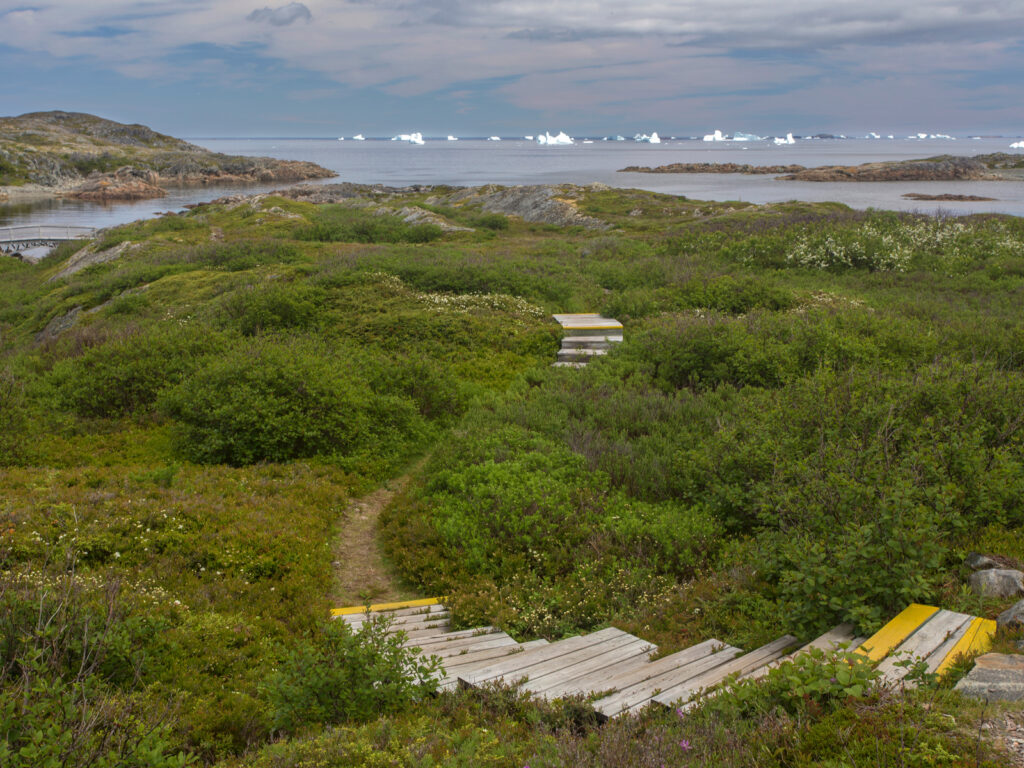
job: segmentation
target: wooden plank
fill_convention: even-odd
[[[625,669],[611,674],[607,677],[605,690],[621,690],[677,669],[706,657],[728,646],[715,639],[710,639],[691,647],[654,661],[644,663],[633,668]],[[580,693],[584,689],[576,689],[575,693]]]
[[[976,617],[970,624],[963,636],[948,652],[936,668],[935,672],[940,675],[946,674],[951,666],[956,660],[958,656],[985,652],[991,647],[996,628],[996,621]]]
[[[551,674],[536,678],[530,677],[522,687],[548,699],[559,698],[569,695],[577,686],[581,686],[583,694],[593,694],[609,690],[607,680],[609,671],[631,668],[641,663],[647,663],[651,654],[657,648],[646,641],[638,639],[628,644],[599,654],[586,661],[571,666]]]
[[[590,645],[596,645],[608,639],[625,633],[614,628],[608,628],[586,635],[576,636],[555,642],[543,647],[532,650],[466,675],[460,676],[460,680],[469,685],[476,685],[503,676],[519,672],[532,666],[558,658]]]
[[[440,598],[426,598],[422,599],[374,604],[369,605],[370,611],[388,611],[422,607],[436,605],[440,602]],[[332,615],[337,616],[345,615],[355,613],[364,613],[366,610],[366,606],[351,606],[347,607],[337,608],[331,610]]]
[[[519,645],[514,639],[504,633],[481,636],[477,638],[478,642],[474,643],[463,642],[454,646],[444,646],[429,648],[420,654],[427,656],[437,656],[443,659],[450,659],[459,657],[463,655],[493,648],[506,648]]]
[[[716,685],[732,674],[744,675],[782,656],[790,648],[799,642],[794,636],[786,635],[753,651],[728,662],[686,682],[672,686],[653,698],[654,702],[668,706],[678,701],[688,699],[696,692]]]
[[[371,618],[378,616],[383,616],[395,620],[399,620],[410,617],[421,616],[426,616],[443,613],[448,614],[448,609],[441,604],[433,606],[408,608],[391,611],[376,611],[348,614],[333,617],[331,618],[343,620],[350,624],[354,622],[363,622]]]
[[[547,640],[542,639],[512,645],[498,646],[456,654],[449,657],[444,661],[445,668],[451,676],[453,670],[457,671],[461,668],[476,665],[481,665],[482,662],[504,657],[514,653],[518,653],[535,648],[544,646],[548,644]]]
[[[744,676],[744,679],[759,679],[767,675],[770,670],[776,668],[787,661],[791,661],[799,655],[808,651],[818,649],[828,652],[836,649],[840,644],[848,643],[850,648],[858,647],[852,644],[854,637],[854,626],[850,623],[844,623],[823,634],[796,651],[751,672]]]
[[[730,661],[742,654],[742,650],[731,646],[726,646],[708,655],[673,669],[669,669],[631,685],[622,688],[616,692],[595,702],[593,707],[603,716],[611,718],[628,711],[637,710],[648,704],[653,698],[667,688],[682,684]]]
[[[522,653],[549,643],[545,640],[541,639],[519,644],[469,653],[465,657],[461,656],[452,657],[450,661],[455,663],[444,663],[444,675],[438,683],[445,689],[457,685],[459,674],[483,667],[497,659],[518,653]]]
[[[542,681],[552,676],[567,675],[572,678],[574,669],[606,654],[625,647],[629,647],[639,643],[650,649],[656,648],[643,640],[627,633],[609,638],[603,642],[587,646],[569,654],[532,666],[528,671],[528,678],[527,688],[536,691],[543,685]]]
[[[910,636],[877,665],[876,669],[881,673],[881,678],[884,683],[893,684],[903,679],[909,673],[909,667],[896,665],[902,661],[912,661],[919,658],[926,659],[942,645],[950,636],[972,621],[972,616],[945,610],[940,610],[919,629]]]
[[[930,619],[939,609],[934,607],[917,604],[911,604],[860,646],[857,651],[864,654],[873,662],[878,662],[885,658],[889,653]]]
[[[505,633],[499,631],[492,627],[488,627],[486,632],[481,632],[477,629],[452,632],[403,641],[403,647],[417,647],[426,652],[436,652],[443,649],[461,648],[476,642],[480,642],[492,635],[508,637]]]
[[[344,621],[353,626],[359,626],[380,616],[384,617],[390,622],[391,626],[400,626],[405,627],[410,625],[440,621],[450,619],[450,613],[446,610],[439,610],[428,613],[394,616],[386,612],[367,615],[354,614],[343,617]]]
[[[403,632],[405,635],[408,640],[425,639],[442,635],[449,635],[454,633],[450,631],[450,624],[446,621],[435,625],[426,625],[413,629],[407,629],[403,627],[392,628],[391,633]]]

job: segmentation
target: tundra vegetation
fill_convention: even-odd
[[[413,478],[381,519],[380,542],[397,574],[422,595],[448,595],[459,625],[496,624],[522,639],[559,637],[613,623],[670,651],[712,637],[749,649],[788,631],[809,638],[845,620],[870,634],[912,600],[991,617],[1009,603],[978,598],[965,589],[964,553],[974,549],[1024,560],[1024,221],[1010,217],[933,218],[817,204],[706,203],[640,191],[583,188],[574,201],[580,212],[611,224],[606,231],[532,223],[441,200],[444,190],[409,191],[377,205],[422,208],[470,231],[448,231],[355,205],[320,206],[272,196],[212,205],[107,231],[95,249],[124,248],[119,258],[61,277],[62,264],[85,243],[63,245],[37,264],[0,258],[0,762],[12,766],[620,766],[1002,766],[1007,759],[980,726],[1001,716],[921,675],[907,692],[882,689],[869,669],[824,655],[732,689],[687,713],[651,711],[600,725],[584,700],[543,703],[502,687],[430,695],[430,663],[414,665],[377,624],[353,631],[327,621],[334,543],[349,501],[410,470]],[[625,323],[625,342],[583,370],[551,368],[560,337],[550,312],[599,311]]]

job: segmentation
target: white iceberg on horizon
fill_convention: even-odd
[[[620,135],[616,135],[614,139],[616,141],[625,141],[625,137],[624,137]]]
[[[1010,148],[1019,149],[1024,149],[1024,140],[1016,142],[1010,144]]]
[[[786,138],[775,137],[773,140],[775,145],[790,145],[795,144],[795,140],[792,133],[787,133]]]
[[[410,134],[399,134],[398,136],[392,137],[391,141],[401,141],[413,144],[421,145],[425,143],[422,134],[418,132]]]
[[[341,141],[345,141],[345,139],[344,137],[340,137],[336,140]]]
[[[539,145],[573,145],[575,140],[563,132],[559,132],[556,136],[552,136],[548,131],[543,134],[537,136],[536,140]]]
[[[703,141],[708,142],[717,142],[726,141],[725,137],[720,130],[716,129],[713,134],[707,134],[703,136]]]
[[[660,144],[661,140],[656,131],[651,134],[641,134],[639,133],[634,136],[634,140],[638,143]]]
[[[524,139],[528,141],[532,141],[534,140],[534,136],[532,135],[528,135],[524,136]]]
[[[501,138],[498,136],[492,136],[487,139],[489,141],[501,141]]]
[[[447,138],[448,141],[457,141],[460,140],[456,137],[452,135],[448,135]]]
[[[761,141],[763,137],[753,134],[749,134],[741,132],[738,132],[733,135],[732,140],[737,142],[754,141]]]
[[[365,141],[365,137],[361,134],[356,135],[351,138],[356,141]]]

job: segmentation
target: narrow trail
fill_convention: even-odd
[[[400,583],[387,566],[377,539],[377,527],[380,514],[411,479],[408,474],[390,481],[375,491],[351,502],[345,511],[343,520],[337,534],[334,552],[334,587],[332,591],[332,605],[338,607],[403,600],[419,597],[414,592]]]

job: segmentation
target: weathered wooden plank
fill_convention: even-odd
[[[455,634],[450,631],[450,624],[446,621],[435,625],[426,625],[416,629],[406,629],[402,627],[392,628],[391,633],[403,632],[408,640],[426,639],[446,634]]]
[[[496,678],[520,672],[532,666],[563,656],[590,645],[596,645],[606,640],[626,633],[614,628],[607,628],[591,634],[572,637],[552,643],[544,647],[535,649],[475,671],[464,676],[460,675],[460,680],[469,685],[477,685]]]
[[[480,651],[475,651],[462,656],[454,656],[444,662],[444,675],[438,683],[444,689],[457,685],[459,673],[470,671],[474,669],[481,668],[497,659],[518,653],[522,653],[548,644],[547,640],[541,639],[524,643],[492,648]]]
[[[542,684],[541,682],[552,676],[565,675],[572,675],[573,670],[592,661],[618,649],[631,646],[639,643],[649,648],[655,648],[639,638],[624,632],[620,635],[611,637],[600,643],[592,644],[566,655],[530,667],[528,671],[528,679],[527,687],[531,690],[537,691]]]
[[[427,656],[437,656],[443,659],[457,658],[463,655],[495,648],[505,648],[521,645],[505,633],[480,636],[475,643],[461,642],[453,646],[434,646],[422,651],[420,655]]]
[[[873,662],[878,662],[885,658],[889,653],[930,619],[939,609],[934,607],[917,604],[911,604],[860,646],[857,650],[865,655]]]
[[[418,647],[425,651],[434,652],[441,649],[461,648],[483,640],[486,636],[499,635],[507,637],[506,633],[500,632],[493,627],[484,627],[475,629],[457,631],[406,640],[402,643],[403,647]]]
[[[409,615],[393,616],[389,613],[385,612],[370,614],[354,614],[342,617],[348,624],[356,628],[378,617],[383,617],[390,621],[391,627],[412,627],[412,625],[450,620],[450,613],[446,610],[441,610],[429,613],[421,613]]]
[[[767,675],[770,670],[776,668],[785,662],[793,660],[799,655],[810,650],[819,649],[827,652],[834,650],[841,644],[846,643],[852,648],[857,647],[852,644],[854,637],[854,626],[850,623],[844,623],[821,635],[796,651],[751,672],[744,676],[744,679],[759,679]]]
[[[609,674],[605,681],[606,685],[605,690],[613,690],[618,691],[680,668],[686,665],[706,657],[728,646],[718,640],[710,639],[691,647],[653,661]],[[568,693],[581,693],[584,689],[577,689]]]
[[[800,641],[795,637],[786,635],[753,651],[728,662],[684,683],[672,686],[651,700],[669,707],[676,702],[687,699],[698,691],[716,685],[732,674],[744,675],[782,656],[790,648]]]
[[[657,647],[639,639],[621,647],[604,652],[586,661],[571,666],[559,671],[536,679],[531,677],[523,684],[524,688],[536,694],[550,699],[563,697],[570,694],[578,684],[585,694],[593,694],[608,690],[607,679],[609,671],[631,668],[640,663],[648,663],[651,654]]]
[[[600,714],[610,718],[631,710],[637,710],[648,704],[653,698],[667,688],[681,685],[731,661],[742,654],[742,650],[731,646],[725,646],[708,655],[704,655],[678,667],[667,669],[630,685],[621,687],[618,691],[595,702],[594,707]]]
[[[968,615],[945,610],[940,610],[877,665],[876,669],[880,672],[882,681],[888,684],[893,684],[903,679],[910,670],[905,666],[896,666],[903,661],[912,661],[916,659],[926,659],[940,647],[950,636],[966,625],[970,624],[972,617]]]
[[[956,660],[958,656],[987,651],[991,647],[996,628],[996,622],[988,619],[974,618],[963,635],[946,654],[935,669],[936,674],[944,675]]]

